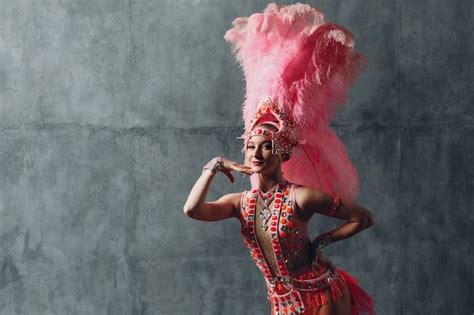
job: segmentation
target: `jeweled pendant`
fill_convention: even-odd
[[[268,229],[268,222],[271,217],[271,212],[268,208],[264,207],[259,214],[259,218],[262,220],[262,227],[266,232]]]

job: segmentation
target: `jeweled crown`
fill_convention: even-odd
[[[264,99],[259,102],[257,110],[253,119],[252,119],[249,127],[241,137],[244,141],[244,146],[243,150],[244,152],[248,142],[253,136],[260,135],[270,137],[272,141],[272,153],[274,154],[281,153],[290,156],[292,148],[297,145],[296,130],[296,123],[290,116],[285,114],[284,110],[272,100],[270,99]],[[278,130],[274,132],[261,128],[255,127],[263,123],[270,124],[276,127]]]

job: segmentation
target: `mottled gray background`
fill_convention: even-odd
[[[265,1],[184,1],[116,0],[98,1],[0,0],[0,314],[268,314],[263,278],[242,244],[236,219],[211,224],[192,220],[183,216],[182,206],[203,165],[216,154],[241,162],[239,135],[242,127],[240,112],[244,91],[242,75],[222,37],[234,18],[263,10]],[[473,224],[474,161],[473,126],[473,10],[472,1],[353,0],[345,1],[326,0],[309,2],[325,11],[327,19],[344,25],[354,32],[359,50],[366,54],[370,65],[351,92],[349,105],[336,116],[333,126],[345,143],[361,178],[361,192],[358,202],[376,213],[377,225],[326,250],[327,254],[339,266],[359,278],[362,286],[375,298],[378,314],[470,314],[474,313]],[[216,178],[209,199],[248,188],[248,179],[240,177],[233,185],[221,174]],[[342,223],[315,216],[312,227],[313,235]]]

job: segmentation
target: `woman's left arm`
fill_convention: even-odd
[[[323,192],[306,187],[300,186],[296,191],[296,202],[302,212],[303,218],[309,219],[314,213],[318,213],[348,221],[334,229],[321,234],[316,239],[316,246],[323,247],[329,243],[333,243],[350,237],[369,227],[375,225],[374,214],[367,209],[349,200],[341,199]]]

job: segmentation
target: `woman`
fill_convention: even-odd
[[[285,187],[293,186],[282,177],[281,164],[283,159],[280,152],[277,156],[272,153],[272,144],[271,137],[256,135],[248,142],[245,152],[245,166],[222,158],[221,167],[206,167],[192,189],[184,207],[185,214],[192,218],[205,221],[216,221],[234,217],[242,220],[242,207],[241,200],[246,192],[228,194],[213,202],[206,202],[207,195],[217,170],[223,172],[234,183],[234,178],[231,172],[236,171],[249,175],[258,173],[259,185],[259,191],[264,195],[276,188],[277,184],[285,183]],[[316,279],[329,268],[335,270],[331,262],[323,256],[321,250],[316,250],[314,255],[311,255],[311,246],[307,232],[308,222],[315,212],[327,215],[332,205],[333,198],[328,194],[302,186],[296,186],[294,195],[296,220],[300,221],[300,231],[304,231],[303,240],[298,246],[293,255],[296,262],[293,270],[289,270],[292,277],[313,275]],[[348,222],[322,235],[329,235],[332,243],[349,237],[373,225],[374,218],[371,212],[356,204],[343,200],[339,206],[333,217],[345,220]],[[344,278],[339,275],[332,283],[341,280],[338,285],[342,282],[342,292],[331,291],[331,284],[320,290],[324,295],[325,303],[313,306],[306,306],[305,314],[351,314],[351,308],[352,304],[348,287]],[[272,261],[271,265],[275,268],[275,260],[272,247],[264,244],[268,244],[271,237],[268,232],[258,229],[256,234],[268,261]],[[264,206],[263,202],[257,202],[255,209],[255,217],[258,218]],[[274,131],[274,126],[263,124],[256,126],[265,130]],[[270,209],[274,206],[274,198],[267,204]],[[263,215],[256,223],[255,228],[259,226],[259,221],[263,221]],[[272,314],[275,314],[274,302],[272,305]],[[220,160],[214,158],[211,165]]]
[[[219,157],[212,159],[203,169],[202,174],[194,185],[184,206],[185,215],[198,220],[216,221],[234,217],[240,221],[243,240],[265,278],[272,314],[345,314],[374,313],[372,300],[348,273],[336,268],[322,253],[322,249],[330,244],[347,238],[373,225],[374,217],[370,211],[351,201],[358,192],[358,178],[342,143],[330,129],[329,124],[338,103],[345,99],[349,85],[353,82],[363,60],[362,56],[353,51],[352,35],[342,27],[325,22],[321,12],[306,5],[280,6],[270,3],[263,13],[236,19],[233,28],[227,32],[225,38],[234,45],[234,51],[244,70],[247,82],[245,103],[243,109],[245,126],[243,151],[245,155],[244,165]],[[250,191],[228,194],[213,202],[207,202],[206,198],[215,174],[221,171],[234,183],[233,170],[251,176],[252,187]],[[339,227],[321,234],[311,242],[307,225],[315,212],[347,221]]]

